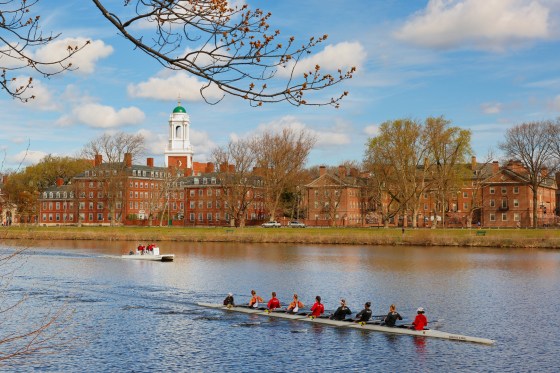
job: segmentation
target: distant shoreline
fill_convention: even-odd
[[[405,229],[404,234],[401,228],[307,228],[301,229],[284,227],[279,229],[255,227],[237,228],[222,227],[212,228],[143,227],[61,227],[13,226],[0,228],[0,239],[54,240],[133,241],[214,242],[257,243],[268,243],[350,245],[423,246],[497,247],[502,248],[533,248],[556,249],[560,248],[560,230],[551,229]]]

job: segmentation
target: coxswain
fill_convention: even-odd
[[[344,299],[341,299],[340,304],[341,302],[341,304],[334,313],[331,317],[331,319],[341,321],[345,319],[347,314],[348,315],[349,315],[353,312],[348,308]]]
[[[251,290],[251,293],[252,297],[248,305],[250,307],[257,308],[259,303],[259,302],[263,302],[263,299],[259,296],[257,295],[255,290]]]
[[[310,310],[312,311],[311,314],[307,315],[316,318],[320,316],[324,313],[324,306],[321,302],[321,298],[320,296],[316,296],[316,301]]]
[[[384,324],[385,326],[394,327],[397,320],[402,320],[402,318],[400,314],[396,311],[396,307],[393,303],[392,305],[391,303],[389,312],[387,315],[384,320]]]
[[[269,310],[274,310],[281,307],[281,306],[280,302],[276,296],[276,292],[272,292],[272,298],[268,301],[267,308]]]
[[[299,302],[298,295],[296,294],[293,295],[293,300],[289,305],[287,309],[287,312],[291,312],[296,313],[300,310],[299,309],[304,307],[304,305],[300,300]]]
[[[234,298],[232,293],[230,291],[226,297],[223,302],[223,305],[229,308],[235,306],[234,302]]]
[[[356,316],[355,321],[358,322],[366,322],[370,320],[372,315],[372,312],[370,308],[371,307],[371,303],[370,302],[366,302],[364,306],[364,309],[359,312]]]
[[[411,329],[418,330],[424,330],[428,323],[428,321],[425,315],[424,316],[425,311],[423,307],[419,307],[417,310],[417,314],[414,321],[413,321]]]

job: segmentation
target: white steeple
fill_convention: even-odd
[[[192,168],[193,149],[190,140],[190,119],[179,99],[178,104],[173,111],[169,119],[169,137],[168,144],[165,151],[165,161],[166,167],[171,166],[181,168]]]

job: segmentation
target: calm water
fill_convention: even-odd
[[[560,371],[560,251],[444,248],[209,244],[170,243],[161,247],[162,253],[176,253],[176,261],[171,263],[125,261],[110,256],[127,253],[131,247],[124,243],[64,242],[38,242],[34,241],[10,276],[4,276],[3,301],[29,295],[16,314],[3,315],[0,334],[15,329],[24,330],[46,314],[62,307],[75,312],[61,333],[67,344],[54,354],[42,355],[0,366],[3,371],[102,372],[209,371],[237,371],[310,372],[339,370],[400,372],[413,371],[481,371],[510,372],[527,371],[554,372]],[[285,303],[297,291],[305,304],[310,305],[315,295],[321,295],[327,309],[334,309],[342,296],[354,312],[366,301],[371,301],[374,314],[387,313],[389,303],[396,303],[399,311],[410,321],[418,306],[426,307],[428,320],[439,320],[435,326],[445,331],[496,339],[498,344],[492,346],[343,329],[200,308],[195,302],[221,302],[227,292],[233,292],[237,302],[246,302],[253,287],[265,298],[274,290]],[[23,243],[0,241],[0,255]]]

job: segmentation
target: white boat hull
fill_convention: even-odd
[[[174,259],[174,254],[155,255],[149,254],[132,254],[130,255],[121,255],[121,259],[134,260],[155,261],[160,261],[164,262],[169,261],[173,261]]]
[[[346,327],[356,329],[375,331],[394,334],[400,334],[424,337],[428,337],[444,339],[477,343],[492,345],[496,341],[489,339],[462,335],[454,334],[436,330],[424,330],[418,331],[401,327],[390,327],[378,325],[371,323],[359,323],[348,321],[338,321],[325,318],[313,318],[299,314],[293,314],[282,312],[274,312],[266,311],[244,307],[226,307],[220,304],[204,303],[198,303],[199,306],[238,312],[254,314],[265,316],[289,319],[300,321],[323,324],[338,327]]]

